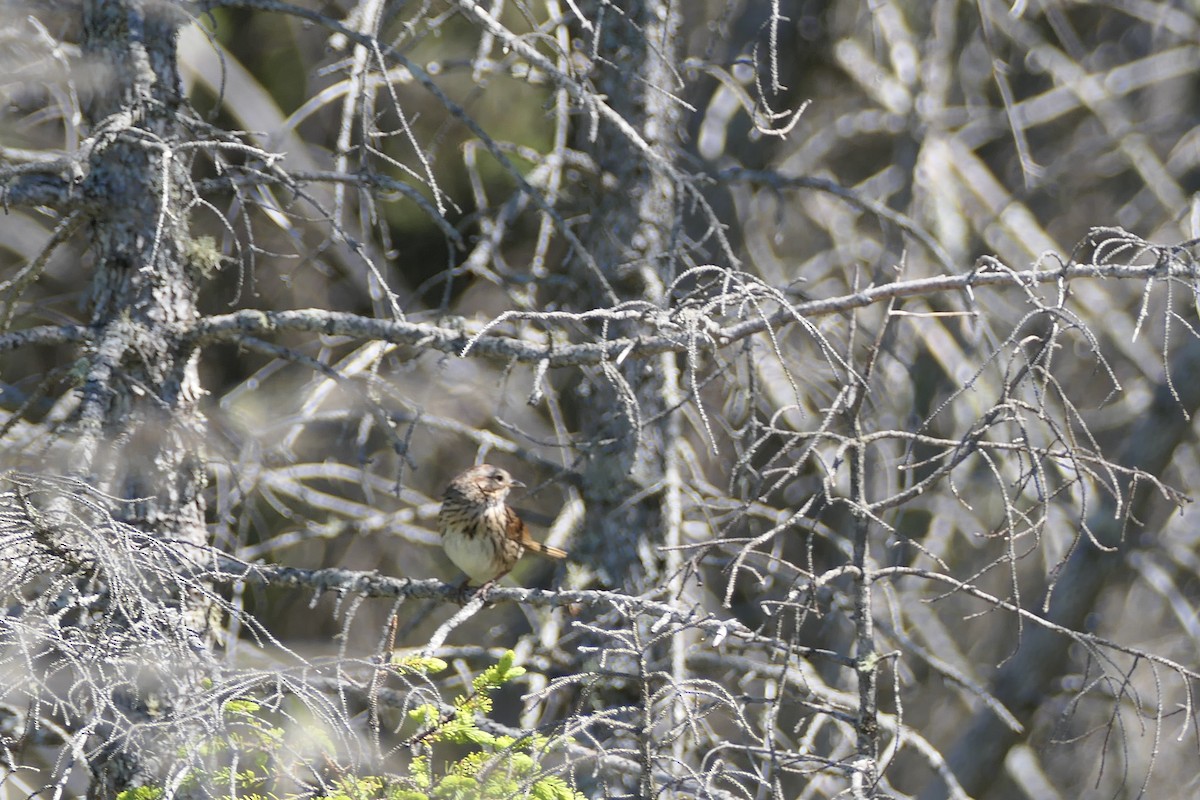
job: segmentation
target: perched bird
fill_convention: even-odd
[[[566,551],[532,540],[525,524],[518,515],[505,501],[511,489],[525,487],[505,470],[488,464],[482,464],[470,468],[459,474],[446,488],[438,518],[438,525],[443,547],[450,560],[468,575],[468,582],[475,581],[489,587],[509,572],[527,549],[555,559],[567,558]]]

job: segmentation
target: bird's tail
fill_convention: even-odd
[[[561,549],[535,541],[530,540],[523,543],[527,549],[545,556],[556,559],[564,559],[568,557],[568,553]]]

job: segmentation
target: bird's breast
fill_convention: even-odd
[[[468,535],[464,532],[449,532],[443,535],[442,543],[445,552],[452,562],[475,582],[484,583],[493,579],[501,569],[493,537],[478,535]]]

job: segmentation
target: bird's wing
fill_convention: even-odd
[[[510,507],[506,505],[506,531],[509,538],[516,541],[529,550],[551,558],[562,559],[568,556],[567,552],[560,549],[534,540],[530,535],[527,527],[518,514]]]

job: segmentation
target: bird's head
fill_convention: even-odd
[[[455,479],[454,484],[458,485],[459,489],[469,496],[476,493],[493,502],[502,502],[507,496],[511,489],[524,487],[523,483],[514,479],[507,470],[487,464],[481,464],[466,470]]]

